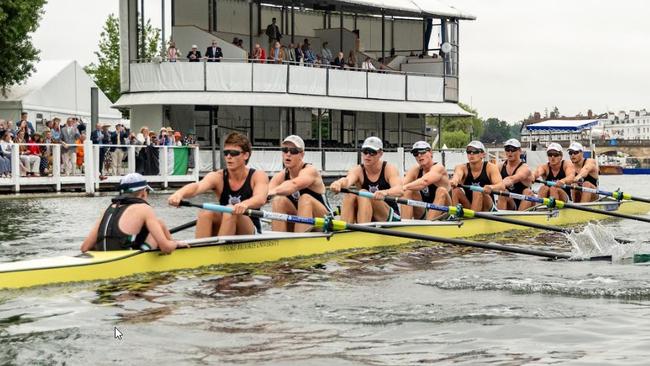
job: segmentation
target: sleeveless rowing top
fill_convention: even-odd
[[[292,204],[293,204],[296,209],[298,208],[298,201],[301,195],[305,195],[305,194],[309,195],[313,197],[325,207],[330,213],[334,212],[329,203],[325,194],[320,194],[308,188],[305,188],[300,190],[293,193],[287,197]],[[288,169],[285,169],[284,181],[291,180],[290,174]],[[309,163],[304,163],[301,170],[305,168]]]
[[[253,197],[253,191],[251,181],[252,177],[255,171],[253,168],[249,168],[249,172],[243,184],[239,189],[235,191],[231,189],[229,182],[227,169],[223,169],[223,179],[224,185],[223,190],[219,198],[219,204],[224,206],[229,205],[234,205]],[[261,233],[261,223],[259,218],[250,217],[258,232]],[[259,209],[259,207],[250,207],[253,209]]]
[[[566,178],[566,174],[564,170],[564,164],[565,160],[562,160],[559,172],[558,172],[556,176],[552,171],[550,164],[551,163],[547,163],[548,169],[548,174],[546,178],[547,181],[555,182],[560,180]],[[561,188],[567,193],[568,197],[571,197],[571,193],[569,188]]]
[[[513,193],[522,194],[525,189],[529,187],[527,186],[521,182],[516,182],[513,186],[509,187],[506,187],[508,191],[509,191]],[[515,175],[518,170],[518,169],[525,163],[521,162],[519,164],[512,173],[513,174],[508,174],[507,171],[507,163],[504,163],[501,170],[501,178],[505,178],[509,176]]]
[[[474,185],[482,187],[486,185],[490,185],[491,181],[488,175],[486,169],[488,162],[483,162],[483,166],[481,171],[478,177],[473,177],[471,170],[470,163],[466,163],[468,172],[462,184],[470,186]],[[463,188],[463,189],[468,200],[471,203],[473,199],[473,191],[467,188]]]
[[[592,184],[596,187],[598,187],[598,178],[594,177],[590,174],[586,177],[584,177],[584,181]],[[585,164],[586,162],[587,158],[586,160],[585,158]],[[584,162],[583,165],[584,167]]]
[[[430,184],[419,191],[423,202],[431,203],[434,201],[436,192],[438,186],[434,184]],[[424,173],[422,168],[420,168],[416,179],[418,179],[422,177]],[[435,165],[439,163],[434,163],[432,167],[432,169]]]
[[[376,181],[370,181],[367,175],[365,168],[362,163],[360,166],[363,172],[363,182],[360,188],[367,190],[372,193],[376,192],[376,191],[389,189],[391,188],[390,184],[386,180],[384,174],[387,163],[388,162],[384,161],[378,178]],[[394,211],[395,213],[399,214],[399,208],[396,202],[386,202]]]
[[[127,250],[131,249],[136,250],[149,249],[145,241],[150,232],[144,223],[138,234],[125,234],[119,227],[120,218],[128,207],[134,204],[149,204],[144,200],[139,198],[118,196],[112,199],[112,203],[106,210],[100,222],[95,245],[95,250],[100,251]]]

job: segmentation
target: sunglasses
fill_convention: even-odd
[[[432,151],[429,149],[414,149],[416,150],[412,150],[411,153],[414,157],[417,157],[427,152]]]
[[[505,152],[515,152],[519,150],[519,148],[513,147],[506,147],[504,148]]]
[[[239,156],[239,155],[243,153],[243,151],[239,150],[223,150],[223,154],[225,158],[227,156],[229,155],[233,157]]]
[[[377,155],[377,151],[367,148],[361,150],[362,154],[366,155],[375,156]]]
[[[289,153],[292,155],[296,155],[303,151],[299,148],[295,147],[282,147],[281,149],[282,153]]]
[[[554,153],[550,152],[546,154],[548,155],[546,156],[551,157],[559,157],[563,155],[560,153]]]
[[[568,153],[570,155],[576,155],[581,153],[581,151],[577,151],[569,150]]]
[[[482,153],[482,150],[474,150],[468,149],[467,151],[466,149],[466,154],[471,155],[479,154]]]

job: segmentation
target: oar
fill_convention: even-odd
[[[426,202],[389,196],[385,196],[382,200],[389,202],[416,207],[425,208],[443,212],[447,212],[457,217],[471,218],[475,217],[495,221],[506,223],[519,226],[523,226],[543,230],[547,230],[562,233],[569,234],[573,231],[569,229],[551,225],[544,225],[510,218],[484,212],[479,212],[457,206],[443,206]],[[374,199],[374,195],[367,191],[359,191],[355,189],[342,188],[340,192],[355,194],[365,198]]]
[[[171,229],[170,228],[170,233],[173,234],[181,231],[191,227],[195,226],[197,222],[197,220],[194,220],[178,226]]]
[[[311,218],[257,210],[248,209],[243,214],[247,216],[281,221],[293,223],[312,225],[317,228],[323,228],[328,231],[338,231],[349,230],[389,236],[401,237],[415,240],[430,241],[460,246],[465,246],[498,251],[530,255],[554,259],[571,259],[570,255],[566,254],[494,244],[477,242],[452,238],[447,238],[421,234],[397,231],[375,227],[356,224],[350,224],[344,221],[327,218]],[[197,204],[186,201],[181,201],[179,206],[184,206],[195,207],[216,212],[225,213],[233,213],[233,208],[211,203]],[[603,257],[593,257],[589,260],[611,260],[611,256],[605,256]]]
[[[570,208],[582,211],[604,215],[628,219],[650,223],[650,219],[632,215],[616,212],[602,210],[585,206],[574,204],[551,198],[541,198],[508,192],[493,190],[492,189],[491,194],[495,194],[521,200],[538,203],[545,205],[550,209],[555,208],[561,209],[564,208]],[[483,192],[483,188],[479,186],[464,186],[474,191]]]
[[[606,196],[612,197],[618,200],[630,200],[648,203],[650,203],[650,199],[634,196],[630,194],[619,191],[608,191],[597,189],[581,186],[576,186],[564,184],[561,184],[557,182],[537,180],[537,182],[550,186],[557,186],[561,188],[573,189],[578,191],[596,194]]]

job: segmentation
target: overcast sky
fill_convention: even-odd
[[[598,113],[609,110],[650,108],[650,2],[642,0],[547,0],[541,1],[523,0],[447,0],[446,2],[475,15],[477,21],[462,21],[460,29],[460,100],[475,107],[483,118],[495,117],[512,122],[520,120],[535,111],[543,112],[545,107],[557,106],[562,114],[573,115],[591,109]],[[108,14],[118,12],[119,2],[115,0],[84,1],[80,0],[49,0],[40,27],[34,36],[34,44],[41,49],[41,59],[75,59],[83,65],[94,61],[94,54],[102,27]],[[160,1],[145,0],[155,25],[160,23]]]

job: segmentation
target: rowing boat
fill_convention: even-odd
[[[180,248],[167,256],[159,251],[127,251],[90,252],[74,256],[64,256],[5,263],[0,263],[0,289],[19,288],[69,282],[114,279],[149,272],[162,272],[216,265],[271,262],[294,257],[301,257],[354,249],[403,245],[409,243],[411,239],[352,231],[329,233],[290,233],[268,232],[258,235],[223,236],[186,241],[192,248]],[[398,231],[453,238],[466,238],[515,230],[531,230],[525,227],[478,218],[459,221],[439,221],[405,220],[401,222],[376,222],[367,225],[389,228]],[[550,211],[543,207],[538,207],[533,210],[524,212],[510,211],[495,212],[494,215],[505,216],[528,222],[561,226],[571,225],[610,218],[604,215],[570,209]],[[640,214],[648,212],[650,208],[647,204],[631,201],[602,200],[604,201],[583,204],[589,207],[630,214]]]

